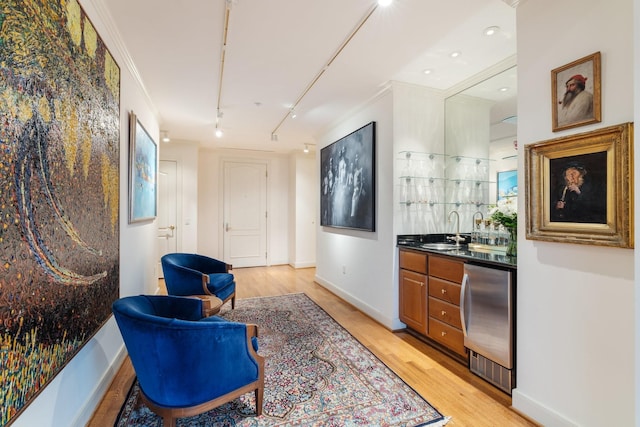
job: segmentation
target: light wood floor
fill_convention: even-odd
[[[445,355],[407,333],[390,331],[313,281],[315,269],[294,269],[288,266],[276,266],[238,269],[233,270],[237,284],[237,298],[278,295],[291,293],[304,292],[327,312],[389,367],[444,415],[452,417],[447,426],[457,427],[468,426],[478,427],[537,426],[511,409],[511,397],[470,373],[467,367]],[[134,372],[127,357],[87,427],[112,426],[134,378]]]

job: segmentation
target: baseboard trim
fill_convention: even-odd
[[[578,427],[578,424],[575,423],[549,408],[527,395],[523,393],[516,388],[512,392],[512,407],[515,411],[536,422],[544,426],[565,427]]]
[[[114,359],[113,362],[105,372],[98,384],[85,403],[72,424],[72,427],[85,427],[92,417],[108,390],[112,382],[125,359],[128,354],[123,344]]]
[[[322,278],[316,274],[314,278],[314,281],[342,299],[355,307],[391,331],[404,328],[406,326],[398,319],[393,319],[389,318],[380,312],[364,302],[350,294],[345,292],[340,288],[336,286],[332,283]]]

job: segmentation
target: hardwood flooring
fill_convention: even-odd
[[[456,427],[471,426],[475,427],[538,426],[511,409],[511,397],[470,372],[466,366],[447,356],[406,332],[392,332],[321,286],[314,282],[315,268],[295,269],[289,266],[275,266],[233,269],[237,284],[237,298],[279,295],[291,293],[304,292],[362,343],[408,384],[444,415],[452,417],[447,426]],[[127,358],[119,370],[103,400],[96,410],[87,427],[112,426],[134,378],[133,368]]]

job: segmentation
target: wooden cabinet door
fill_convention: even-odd
[[[400,270],[400,292],[399,296],[400,302],[400,320],[412,329],[426,335],[428,323],[427,322],[428,311],[427,304],[427,278],[425,275],[406,270]]]

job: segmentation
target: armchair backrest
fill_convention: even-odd
[[[174,407],[198,405],[258,379],[259,366],[247,344],[247,327],[244,323],[229,322],[219,318],[201,318],[201,301],[194,298],[158,295],[139,295],[116,300],[113,305],[113,312],[143,392],[155,404]]]
[[[208,275],[214,273],[228,273],[228,265],[222,261],[212,258],[197,254],[183,253],[171,253],[165,255],[161,258],[161,262],[165,278],[165,282],[169,294],[174,295],[196,295],[205,293],[203,290],[203,275]]]

